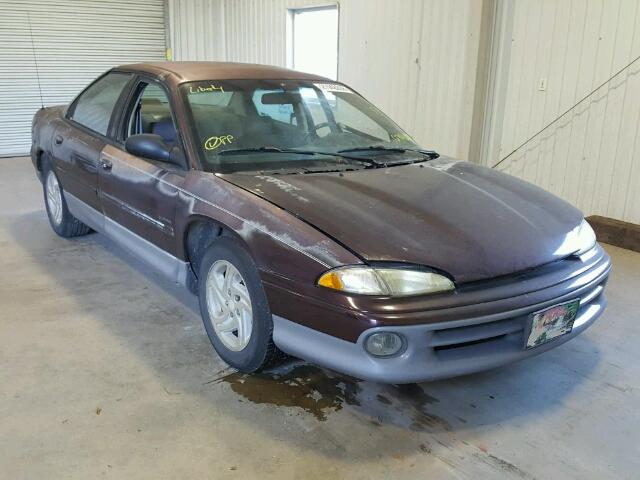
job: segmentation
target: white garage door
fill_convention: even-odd
[[[119,64],[143,61],[156,61],[165,59],[164,0],[0,0],[0,156],[22,155],[29,152],[31,120],[41,103],[36,68],[37,63],[44,105],[48,106],[68,103],[79,91],[102,72]],[[30,17],[32,36],[30,32],[28,18]]]

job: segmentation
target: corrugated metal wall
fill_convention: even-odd
[[[492,165],[502,160],[499,168],[533,182],[555,193],[581,208],[587,214],[598,214],[640,224],[640,60],[627,67],[640,53],[640,2],[636,0],[557,1],[553,0],[510,0],[504,2],[500,27],[501,53],[497,63],[496,84],[501,86],[495,102],[487,163]],[[546,79],[546,90],[539,90],[540,79]],[[535,134],[551,123],[549,127]]]
[[[164,0],[106,0],[98,2],[87,0],[0,0],[0,112],[0,156],[24,154],[30,150],[31,118],[40,105],[35,65],[37,59],[45,106],[67,103],[85,86],[102,72],[118,64],[149,60],[164,60],[165,45]],[[30,16],[33,34],[34,57],[27,19],[27,11]]]
[[[226,60],[224,0],[167,0],[167,18],[170,34],[173,60],[186,60],[221,61]]]
[[[383,0],[350,0],[341,2],[339,68],[339,78],[357,89],[408,130],[422,145],[459,158],[468,158],[478,53],[478,42],[482,3],[474,0],[407,0],[402,2]]]
[[[475,89],[477,58],[482,2],[474,0],[402,0],[343,0],[339,2],[340,13],[338,78],[362,93],[412,134],[423,145],[453,156],[465,158],[469,155],[472,111]],[[221,0],[209,5],[213,10],[206,10],[195,0],[170,0],[170,11],[177,25],[170,31],[175,59],[193,59],[204,58],[261,63],[286,66],[286,17],[288,8],[325,5],[333,2],[305,0]],[[218,22],[221,18],[226,19],[221,27]]]

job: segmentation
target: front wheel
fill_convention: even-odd
[[[68,209],[66,201],[63,194],[63,190],[55,173],[48,162],[45,161],[43,167],[43,183],[44,197],[46,210],[50,224],[53,230],[59,235],[66,238],[84,235],[90,232],[90,228],[73,216]]]
[[[246,249],[237,241],[229,237],[223,237],[217,240],[208,249],[201,261],[198,278],[198,289],[200,309],[207,335],[216,351],[223,360],[231,366],[245,373],[252,373],[266,368],[276,363],[283,356],[272,341],[273,322],[267,300],[257,268]]]

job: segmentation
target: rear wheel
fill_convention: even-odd
[[[228,236],[217,239],[207,250],[200,264],[198,280],[198,290],[201,313],[206,331],[213,346],[221,358],[231,366],[245,373],[255,372],[273,365],[283,356],[272,341],[273,324],[269,307],[258,271],[250,256],[240,243]]]
[[[78,220],[69,212],[66,201],[63,194],[63,190],[60,184],[57,176],[46,160],[43,165],[43,183],[44,197],[46,210],[52,229],[59,235],[66,238],[84,235],[90,232],[90,228]]]

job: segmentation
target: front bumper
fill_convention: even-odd
[[[409,383],[440,379],[485,370],[539,354],[564,343],[587,329],[602,313],[606,305],[604,290],[610,269],[610,259],[601,251],[600,261],[572,281],[575,288],[569,288],[565,285],[555,285],[546,289],[546,301],[525,303],[527,297],[537,299],[537,295],[519,296],[518,306],[514,308],[512,302],[507,302],[511,307],[502,311],[454,320],[410,325],[388,325],[370,328],[363,331],[354,343],[302,325],[274,315],[274,341],[280,349],[292,355],[312,362],[362,379],[386,383]],[[525,338],[530,314],[556,304],[581,298],[580,308],[571,332],[533,349],[525,350]],[[406,340],[406,348],[402,354],[389,358],[376,358],[367,353],[364,347],[364,341],[370,334],[379,331],[391,331],[403,335]],[[441,311],[442,316],[446,318],[446,311]],[[555,290],[556,296],[548,295]]]

